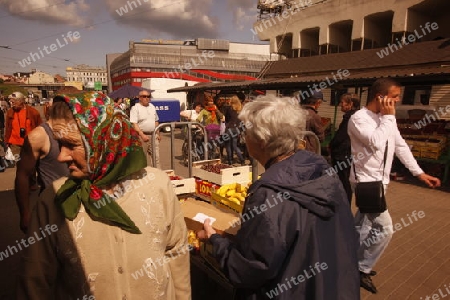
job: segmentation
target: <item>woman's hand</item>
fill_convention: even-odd
[[[216,232],[213,228],[210,223],[211,223],[210,219],[206,219],[204,223],[204,229],[197,232],[197,237],[200,239],[205,240],[210,238],[212,236],[210,235],[216,234]]]

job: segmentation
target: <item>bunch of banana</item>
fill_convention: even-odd
[[[228,200],[235,203],[239,205],[242,205],[245,200],[245,198],[247,195],[247,188],[249,187],[236,183],[233,184],[225,185],[221,187],[217,190],[217,192],[221,197],[225,197]]]
[[[200,247],[200,241],[198,239],[196,234],[193,230],[189,230],[188,233],[188,244],[189,244],[194,248],[198,250]]]

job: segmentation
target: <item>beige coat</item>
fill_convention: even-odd
[[[18,288],[18,299],[94,299],[101,300],[126,299],[130,300],[147,299],[191,299],[189,255],[187,244],[187,230],[179,204],[168,176],[160,170],[149,167],[131,176],[130,180],[121,182],[123,196],[119,197],[116,201],[141,230],[143,234],[131,234],[115,226],[111,226],[91,219],[82,206],[76,220],[70,221],[65,219],[54,204],[54,194],[66,179],[60,179],[44,192],[34,211],[27,239],[35,236],[35,242],[24,249]]]

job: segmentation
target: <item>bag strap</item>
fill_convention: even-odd
[[[386,141],[385,150],[384,149],[383,166],[383,174],[381,180],[384,178],[385,167],[387,158],[388,142],[389,141]],[[355,164],[356,163],[352,162],[354,173],[355,179],[358,183],[358,180],[356,174]]]

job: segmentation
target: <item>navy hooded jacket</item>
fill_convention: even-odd
[[[253,183],[249,190],[241,220],[241,227],[233,241],[216,234],[212,235],[210,240],[214,247],[214,254],[229,279],[238,289],[238,299],[250,299],[329,300],[333,299],[346,300],[360,300],[359,275],[357,256],[358,241],[352,214],[345,193],[339,180],[335,175],[329,176],[325,171],[329,166],[322,157],[308,151],[299,151],[292,156],[269,167],[259,180]]]

